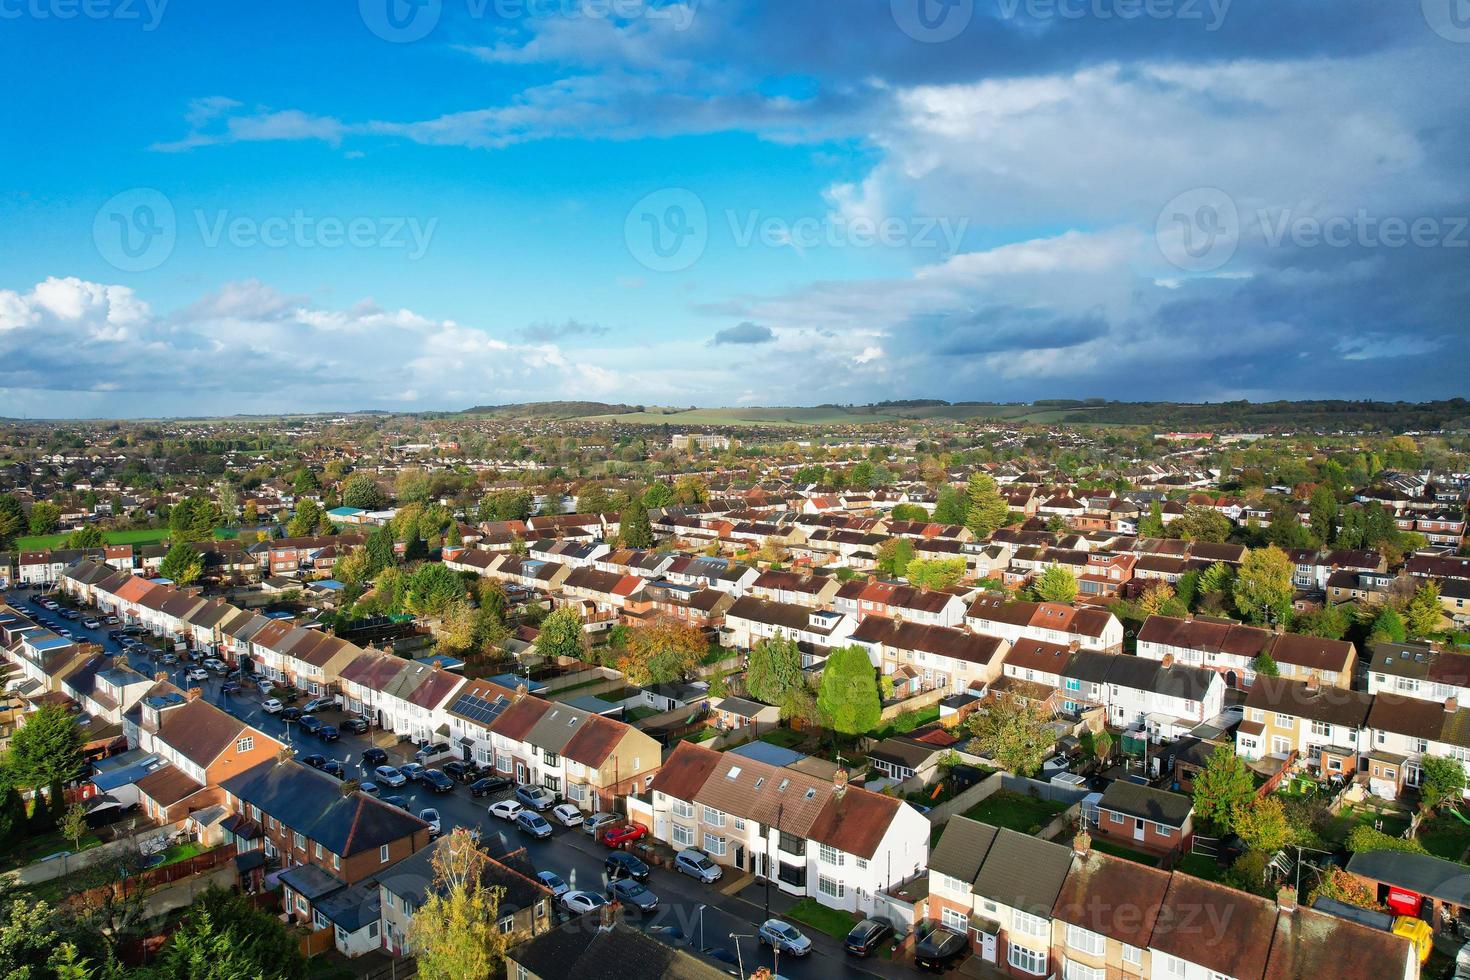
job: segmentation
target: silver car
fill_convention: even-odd
[[[686,849],[677,854],[675,860],[675,869],[679,872],[695,878],[707,884],[720,880],[723,873],[721,868],[702,852],[696,849]]]

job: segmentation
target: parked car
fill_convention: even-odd
[[[202,662],[201,666],[209,671],[222,674],[227,672],[226,664],[221,660],[217,658],[207,658]]]
[[[440,815],[438,810],[433,808],[427,808],[420,811],[419,818],[425,821],[429,826],[429,833],[431,839],[438,837],[442,832],[442,824]]]
[[[86,629],[93,630],[101,629],[102,623],[94,618],[88,618],[82,621],[82,624]]]
[[[408,803],[405,797],[401,795],[390,795],[392,796],[382,797],[383,802],[405,811],[408,811]]]
[[[779,919],[773,918],[765,921],[758,929],[758,937],[761,944],[769,946],[783,954],[798,957],[803,957],[809,954],[812,948],[812,941],[793,926]]]
[[[362,751],[361,759],[364,766],[370,765],[374,766],[386,764],[388,759],[388,754],[382,748],[372,747]]]
[[[693,877],[707,884],[720,880],[723,873],[721,868],[707,856],[697,849],[685,849],[676,854],[674,866],[676,871]]]
[[[482,797],[511,786],[511,780],[503,777],[492,776],[479,779],[470,784],[471,795],[476,798]]]
[[[345,769],[342,763],[336,760],[329,759],[320,767],[321,771],[340,779],[346,779]]]
[[[488,808],[490,815],[509,821],[513,821],[525,809],[520,803],[514,800],[507,799],[494,803]]]
[[[427,769],[421,773],[419,781],[433,793],[448,793],[453,790],[455,783],[446,775],[441,770]]]
[[[537,811],[541,811],[551,808],[556,802],[555,794],[543,787],[528,785],[520,785],[515,792],[515,797],[525,806]]]
[[[915,964],[918,968],[943,972],[947,970],[966,955],[970,946],[966,936],[941,928],[936,928],[917,943],[914,949]]]
[[[343,720],[339,726],[342,731],[348,732],[354,734],[363,734],[369,731],[370,725],[366,719],[359,717],[351,717]]]
[[[408,780],[399,769],[389,765],[380,765],[374,771],[376,778],[385,785],[395,788],[404,787]]]
[[[313,715],[309,714],[301,714],[298,718],[298,723],[302,731],[309,734],[314,734],[321,728],[323,723]]]
[[[427,765],[452,758],[453,754],[452,746],[447,742],[441,741],[422,746],[415,754],[414,758],[421,764]]]
[[[620,879],[610,883],[608,887],[609,897],[623,904],[634,907],[646,914],[656,911],[659,903],[656,895],[643,884],[633,879]]]
[[[335,697],[323,697],[311,698],[304,704],[302,710],[306,712],[316,712],[333,709],[336,705]]]
[[[192,681],[205,681],[209,679],[210,675],[208,671],[201,667],[193,667],[187,673],[188,679]]]
[[[561,902],[564,908],[575,914],[582,914],[594,911],[608,904],[605,898],[593,892],[580,891],[568,891],[561,896]]]
[[[225,681],[220,688],[221,694],[226,695],[232,695],[240,693],[242,689],[240,685],[236,682],[230,681]]]
[[[319,769],[327,761],[324,755],[318,754],[310,754],[299,759],[302,764]]]
[[[167,666],[178,666],[179,660],[175,653],[167,652],[161,655],[159,659],[161,664]]]
[[[860,957],[867,957],[879,949],[895,932],[892,923],[886,918],[874,916],[863,919],[848,934],[844,941],[844,948],[850,954]]]
[[[340,733],[336,727],[332,725],[322,725],[316,732],[316,737],[325,742],[334,742],[340,739]]]
[[[403,774],[405,778],[412,782],[418,782],[425,770],[424,766],[416,762],[408,762],[399,766],[399,771]]]
[[[110,614],[104,617],[104,622],[110,626],[117,626],[120,621],[116,615]]]
[[[558,875],[550,871],[541,871],[536,873],[536,879],[551,892],[554,898],[559,898],[570,890],[566,882]]]
[[[276,714],[284,711],[284,706],[281,701],[275,698],[270,698],[262,703],[262,710],[269,714]]]
[[[582,825],[582,832],[595,839],[601,829],[611,824],[617,823],[621,818],[616,814],[604,812],[596,812],[584,818]]]
[[[459,760],[451,760],[443,765],[442,770],[445,775],[457,782],[468,783],[478,778],[478,771],[472,763]]]
[[[619,824],[611,827],[604,832],[602,840],[607,846],[615,848],[647,836],[647,829],[639,825],[631,824]]]
[[[302,716],[300,709],[292,706],[286,706],[281,713],[282,720],[293,721],[298,721]]]
[[[552,810],[552,814],[562,825],[567,827],[576,826],[582,823],[583,817],[582,813],[575,805],[568,803],[556,805]]]
[[[515,822],[520,829],[542,839],[550,837],[553,832],[552,825],[539,814],[533,811],[523,809],[516,817]]]
[[[381,791],[379,786],[375,783],[371,781],[364,781],[359,784],[359,790],[362,792],[372,796],[378,796]]]
[[[631,854],[624,852],[615,852],[606,858],[604,868],[609,879],[614,880],[624,877],[630,877],[640,881],[647,881],[650,871],[648,864]]]

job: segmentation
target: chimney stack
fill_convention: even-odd
[[[1281,887],[1277,893],[1277,903],[1279,911],[1287,913],[1292,913],[1296,910],[1298,902],[1298,896],[1296,890],[1291,887]]]
[[[518,702],[522,700],[526,696],[528,689],[526,683],[522,682],[516,685],[514,700]]]
[[[1163,667],[1166,668],[1172,667],[1174,663],[1174,658],[1172,654],[1165,654],[1161,662]]]
[[[1086,859],[1090,854],[1092,847],[1092,840],[1090,834],[1085,830],[1080,830],[1074,835],[1073,842],[1073,852],[1075,856],[1082,859]]]
[[[1458,712],[1458,701],[1457,697],[1451,696],[1444,703],[1444,709],[1446,713],[1452,714]]]
[[[844,794],[847,787],[849,776],[848,770],[844,769],[838,769],[834,774],[833,794],[839,798]]]
[[[604,932],[610,932],[613,928],[617,919],[617,903],[609,903],[602,906],[599,911],[599,931]]]
[[[1319,685],[1318,675],[1314,673],[1307,678],[1305,683],[1306,689],[1310,692],[1314,693],[1318,691]]]
[[[202,695],[202,688],[196,686],[189,688],[186,692],[186,699],[191,702],[199,699]]]

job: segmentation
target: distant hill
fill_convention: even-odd
[[[587,401],[553,401],[545,402],[511,404],[495,406],[478,406],[463,410],[462,415],[489,415],[505,417],[577,418],[590,416],[619,415],[642,412],[645,406],[637,405],[611,404]]]

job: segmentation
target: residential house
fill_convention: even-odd
[[[955,626],[963,623],[966,607],[959,591],[921,588],[897,582],[881,581],[871,576],[864,580],[855,580],[842,584],[832,600],[833,609],[859,623],[868,616],[873,615],[931,625]]]
[[[1110,782],[1096,805],[1098,815],[1093,831],[1099,840],[1111,840],[1124,847],[1156,853],[1164,853],[1183,847],[1192,833],[1193,802],[1190,796],[1119,779]]]
[[[1120,653],[1123,643],[1123,624],[1108,610],[1097,608],[1080,608],[1058,603],[1019,601],[993,595],[982,595],[973,602],[966,613],[965,622],[975,632],[1001,637],[1013,643],[1023,639],[1066,645],[1075,641],[1081,648]]]
[[[1262,653],[1269,654],[1281,676],[1304,681],[1312,679],[1322,686],[1350,688],[1357,651],[1351,642],[1275,631],[1248,626],[1230,620],[1198,616],[1172,617],[1152,614],[1139,630],[1137,656],[1157,660],[1170,657],[1177,663],[1204,667],[1221,673],[1227,687],[1248,689],[1256,681],[1255,664]]]
[[[1236,732],[1236,752],[1251,761],[1269,757],[1280,759],[1301,759],[1324,779],[1352,778],[1363,766],[1362,755],[1370,749],[1366,726],[1374,699],[1370,694],[1326,687],[1309,682],[1260,677],[1244,703],[1244,717]]]
[[[741,596],[726,611],[722,645],[748,649],[759,641],[779,634],[794,640],[804,648],[804,662],[808,664],[825,656],[826,649],[842,645],[856,626],[851,618],[830,610],[816,610],[800,605],[768,601],[749,596]]]
[[[866,648],[875,665],[894,682],[896,693],[912,693],[939,688],[961,691],[973,688],[982,689],[999,676],[1010,644],[1001,638],[973,633],[966,629],[896,620],[876,615],[868,615],[850,636],[851,641]]]
[[[725,980],[721,970],[634,927],[624,924],[610,907],[601,913],[601,924],[594,927],[584,919],[574,919],[547,933],[513,947],[506,954],[506,973],[510,980],[622,980],[635,977],[668,980]]]

